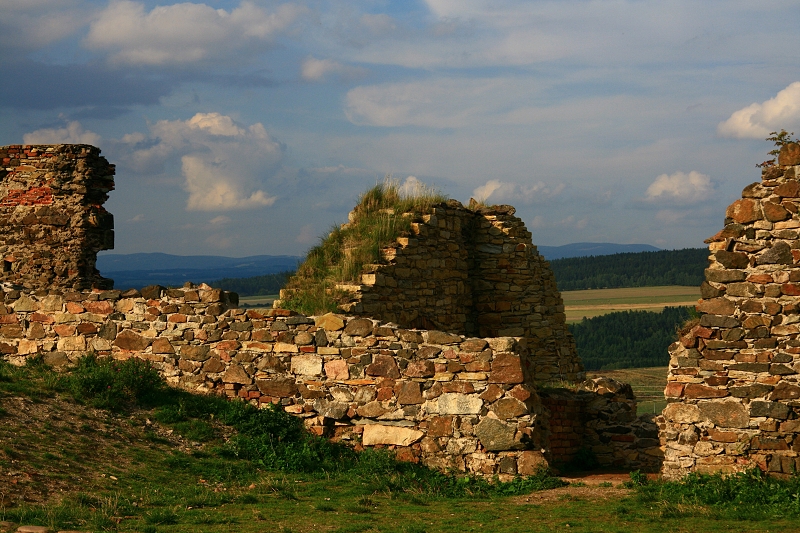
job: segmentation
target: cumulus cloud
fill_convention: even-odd
[[[778,92],[776,96],[762,103],[754,103],[733,113],[727,120],[719,124],[717,130],[721,136],[739,138],[756,138],[763,139],[770,133],[800,122],[800,81],[791,84],[784,89]]]
[[[692,204],[706,200],[712,195],[714,187],[709,176],[692,170],[689,174],[680,171],[672,174],[660,174],[648,188],[646,194],[646,200],[652,202],[662,202],[667,201],[677,204]]]
[[[411,196],[422,195],[428,192],[435,190],[434,188],[429,186],[414,176],[408,176],[399,188],[400,195]]]
[[[260,122],[247,127],[237,124],[231,117],[216,113],[199,113],[187,120],[161,121],[151,125],[149,136],[130,134],[124,137],[130,144],[131,151],[122,157],[127,165],[142,173],[150,173],[162,170],[172,161],[179,157],[185,190],[189,193],[186,209],[202,211],[250,209],[272,205],[276,198],[267,194],[263,188],[265,178],[275,171],[282,159],[283,146],[270,137]],[[210,223],[225,224],[227,217],[216,217]]]
[[[329,59],[318,59],[310,56],[303,61],[301,68],[301,76],[303,80],[313,82],[321,82],[331,75],[336,75],[345,78],[352,78],[361,76],[365,73],[364,69],[345,65],[336,61]]]
[[[305,9],[289,4],[280,5],[272,13],[251,1],[244,0],[233,10],[215,9],[208,5],[188,2],[164,6],[157,6],[148,12],[143,3],[126,0],[112,1],[94,20],[84,41],[84,45],[90,49],[108,53],[110,61],[115,64],[160,66],[189,64],[207,61],[226,56],[230,57],[231,52],[246,52],[251,48],[260,49],[292,24]]]
[[[98,134],[84,129],[78,121],[71,121],[63,128],[41,129],[22,135],[24,144],[86,144],[97,145],[101,138]]]
[[[71,35],[80,30],[85,24],[87,13],[73,2],[61,0],[0,0],[0,10],[3,14],[0,18],[0,55],[6,55],[2,52],[35,50]]]
[[[503,182],[499,180],[491,180],[473,190],[473,197],[480,201],[490,201],[495,202],[512,201],[516,203],[520,203],[529,204],[555,197],[563,191],[565,187],[564,183],[553,186],[540,181],[536,183],[527,185],[521,185],[514,183]]]

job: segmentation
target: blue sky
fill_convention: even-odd
[[[343,222],[361,192],[390,174],[402,184],[421,182],[465,203],[470,197],[514,205],[539,245],[556,245],[584,241],[652,244],[664,248],[698,247],[722,226],[725,207],[761,175],[754,165],[766,159],[768,132],[783,128],[800,133],[800,55],[794,50],[800,13],[794,1],[537,1],[439,0],[395,2],[374,0],[277,2],[256,0],[185,2],[62,0],[0,0],[0,144],[82,142],[98,145],[117,168],[116,188],[107,204],[117,223],[116,253],[155,252],[222,255],[302,254],[335,224]]]

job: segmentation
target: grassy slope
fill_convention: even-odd
[[[64,378],[45,369],[11,369],[0,363],[0,492],[6,500],[0,507],[0,521],[48,526],[54,529],[183,532],[385,532],[389,533],[473,531],[526,532],[578,531],[582,532],[739,531],[793,531],[800,509],[778,490],[756,481],[747,485],[755,489],[741,506],[698,504],[685,489],[675,495],[676,484],[658,484],[635,490],[606,487],[568,487],[542,493],[504,496],[502,491],[482,493],[479,486],[462,483],[449,486],[461,496],[450,496],[407,477],[413,470],[399,475],[389,462],[376,468],[348,472],[320,471],[302,473],[266,469],[242,458],[221,455],[214,450],[234,432],[231,427],[211,422],[211,431],[201,431],[203,424],[156,422],[192,408],[194,400],[178,394],[176,404],[148,409],[137,407],[115,413],[75,402]],[[713,484],[698,491],[707,499],[731,491]],[[765,494],[776,497],[776,505],[763,505],[758,499]],[[200,443],[178,435],[182,433],[204,441]],[[508,493],[521,493],[512,486],[505,486]]]

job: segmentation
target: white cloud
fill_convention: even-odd
[[[406,196],[413,196],[422,194],[427,191],[432,189],[415,176],[408,176],[399,189],[400,194]]]
[[[228,224],[232,221],[229,217],[222,215],[218,215],[220,216],[215,217],[208,221],[211,226],[223,226]]]
[[[646,200],[652,202],[659,202],[668,201],[678,204],[692,204],[706,200],[712,195],[714,187],[709,176],[693,170],[687,174],[679,171],[670,175],[666,174],[660,174],[648,188],[646,194]]]
[[[503,202],[503,201],[526,204],[529,204],[553,198],[562,192],[566,186],[562,183],[555,186],[548,185],[541,181],[530,185],[521,185],[514,183],[503,182],[499,180],[489,180],[483,185],[474,189],[473,196],[476,200],[481,201]]]
[[[111,2],[92,23],[84,43],[88,48],[109,53],[112,63],[132,65],[181,65],[207,61],[222,57],[231,57],[232,52],[245,52],[251,47],[259,49],[292,24],[305,9],[289,4],[280,5],[271,13],[251,1],[243,0],[237,8],[227,11],[203,4],[187,2],[164,6],[158,6],[147,12],[143,3],[126,0],[117,0]]]
[[[727,120],[719,124],[717,130],[721,136],[739,138],[765,138],[773,131],[779,131],[800,123],[800,81],[791,84],[784,89],[778,92],[776,96],[762,103],[754,103],[733,113]]]
[[[41,129],[22,135],[24,144],[86,144],[97,145],[101,138],[98,134],[84,129],[78,121],[71,121],[63,128]]]
[[[303,80],[313,82],[319,82],[323,81],[330,75],[337,75],[344,78],[353,78],[364,75],[366,71],[360,68],[348,66],[330,59],[317,59],[310,56],[303,61],[301,68],[301,76]]]
[[[460,79],[452,78],[403,83],[391,83],[357,87],[347,92],[345,113],[353,124],[389,127],[408,126],[417,126],[433,128],[456,128],[470,125],[489,115],[512,106],[519,102],[522,94],[530,90],[530,80],[486,79]]]
[[[75,0],[0,0],[0,49],[4,52],[12,50],[35,50],[76,33],[86,24],[87,14]]]
[[[146,220],[146,218],[144,214],[140,213],[129,219],[128,222],[135,222],[133,223],[140,222]]]
[[[301,229],[298,235],[296,236],[295,241],[299,243],[306,244],[313,243],[316,239],[313,228],[313,224],[305,224]]]
[[[184,182],[184,188],[189,194],[187,201],[187,210],[209,211],[250,209],[272,205],[276,198],[267,194],[263,188],[265,179],[278,167],[283,155],[283,146],[270,137],[260,122],[247,127],[237,124],[231,117],[216,113],[198,113],[186,121],[160,121],[150,126],[150,133],[148,137],[130,134],[122,138],[130,142],[128,153],[122,156],[126,164],[142,173],[152,173],[163,169],[179,157]],[[227,217],[215,217],[210,223],[225,224]]]

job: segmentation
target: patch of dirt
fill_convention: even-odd
[[[569,482],[569,486],[538,492],[515,498],[515,504],[542,504],[558,502],[569,500],[599,500],[618,499],[630,494],[632,490],[622,486],[625,482],[630,481],[630,473],[625,471],[594,471],[596,472],[580,473],[560,476],[562,480]],[[649,479],[656,479],[656,475],[647,474]]]
[[[533,505],[561,502],[567,500],[599,500],[618,499],[628,495],[631,489],[618,487],[582,486],[571,485],[566,487],[537,492],[525,496],[521,496],[514,499],[516,504],[535,504]]]
[[[26,397],[0,394],[0,508],[13,506],[22,502],[37,503],[58,499],[70,493],[89,492],[98,489],[112,489],[129,467],[135,463],[137,453],[168,453],[175,450],[189,451],[196,448],[173,432],[149,421],[147,411],[139,411],[121,415],[77,404],[56,394],[33,399]]]

